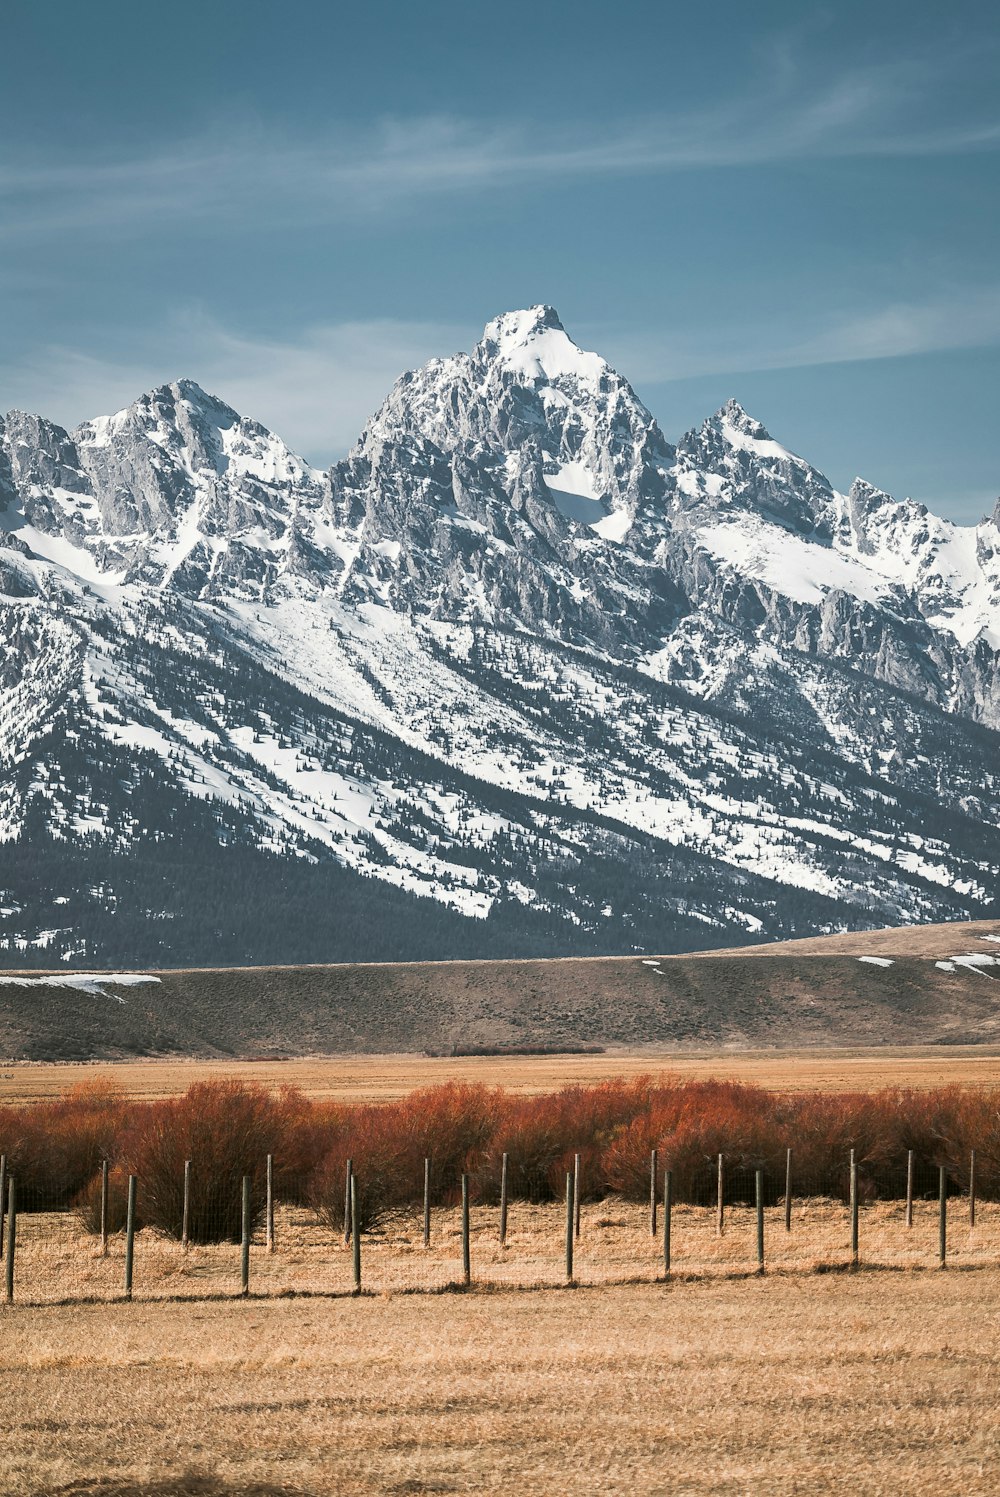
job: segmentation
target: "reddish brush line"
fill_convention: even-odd
[[[853,1149],[866,1195],[899,1195],[908,1150],[923,1170],[945,1165],[953,1188],[967,1188],[970,1150],[977,1152],[977,1191],[985,1198],[1000,1196],[1000,1093],[949,1086],[935,1091],[784,1095],[732,1082],[657,1083],[641,1077],[526,1097],[479,1085],[450,1084],[421,1089],[385,1106],[313,1102],[291,1087],[276,1092],[238,1081],[199,1082],[180,1098],[150,1103],[128,1101],[109,1083],[83,1084],[58,1102],[0,1109],[0,1152],[5,1152],[26,1211],[77,1206],[92,1225],[98,1209],[97,1180],[103,1158],[111,1163],[111,1229],[122,1212],[127,1174],[139,1176],[141,1221],[179,1237],[185,1160],[191,1159],[190,1240],[239,1239],[241,1179],[250,1176],[255,1216],[263,1212],[266,1157],[273,1155],[275,1197],[309,1205],[330,1225],[343,1227],[345,1170],[350,1158],[357,1178],[361,1229],[422,1199],[425,1157],[431,1159],[431,1204],[454,1204],[466,1173],[480,1202],[498,1200],[502,1156],[508,1154],[510,1196],[539,1202],[560,1197],[576,1152],[582,1156],[582,1196],[596,1200],[612,1192],[631,1200],[648,1199],[651,1149],[673,1174],[674,1200],[702,1201],[713,1186],[716,1158],[722,1153],[731,1190],[739,1192],[757,1169],[765,1170],[772,1194],[783,1189],[786,1150],[792,1148],[795,1195],[834,1195],[846,1188],[847,1162]]]

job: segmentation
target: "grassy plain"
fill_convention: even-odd
[[[84,1080],[111,1079],[130,1097],[149,1100],[182,1094],[195,1081],[230,1077],[259,1082],[271,1088],[294,1084],[311,1097],[360,1102],[391,1101],[419,1087],[455,1080],[502,1086],[518,1094],[540,1094],[573,1084],[591,1084],[611,1078],[649,1075],[696,1080],[715,1078],[742,1081],[780,1091],[868,1091],[890,1086],[923,1089],[952,1084],[974,1087],[1000,1086],[1000,1045],[750,1051],[726,1054],[715,1051],[681,1053],[655,1049],[586,1055],[433,1057],[409,1054],[319,1056],[277,1061],[210,1061],[177,1059],[74,1063],[10,1062],[0,1070],[0,1102],[19,1103],[53,1100]]]
[[[496,1492],[524,1494],[791,1493],[994,1493],[1000,1453],[999,1271],[871,1271],[491,1294],[53,1306],[2,1311],[0,1425],[5,1431],[3,1491],[11,1497],[240,1493],[374,1494]]]
[[[16,1294],[18,1304],[117,1298],[123,1293],[124,1243],[119,1233],[103,1258],[71,1212],[19,1216]],[[471,1217],[471,1265],[476,1287],[509,1290],[559,1286],[565,1281],[565,1208],[561,1203],[533,1205],[514,1200],[510,1207],[506,1245],[499,1243],[499,1210],[474,1204]],[[458,1207],[433,1211],[431,1245],[423,1248],[421,1218],[403,1213],[362,1237],[362,1274],[365,1290],[375,1294],[438,1293],[462,1283],[461,1230]],[[347,1296],[353,1289],[351,1254],[339,1232],[321,1224],[307,1208],[282,1207],[277,1214],[275,1253],[265,1252],[259,1238],[251,1253],[251,1287],[255,1295]],[[662,1242],[650,1232],[648,1207],[610,1198],[583,1206],[574,1265],[575,1281],[590,1286],[653,1281],[662,1276]],[[136,1234],[134,1295],[140,1299],[234,1296],[240,1289],[240,1244],[192,1245],[186,1253],[177,1242],[148,1229]],[[844,1269],[850,1264],[850,1213],[843,1203],[818,1198],[793,1201],[791,1231],[785,1231],[782,1205],[765,1210],[765,1251],[768,1272],[797,1275]],[[680,1205],[672,1214],[672,1273],[684,1280],[753,1274],[757,1271],[754,1210],[745,1206],[727,1206],[724,1234],[717,1234],[714,1208]],[[862,1263],[896,1271],[937,1269],[937,1202],[916,1200],[913,1228],[906,1228],[902,1201],[867,1203],[861,1213],[859,1238]],[[969,1230],[967,1200],[956,1196],[949,1202],[948,1269],[968,1273],[1000,1266],[1000,1204],[979,1201],[975,1229]]]

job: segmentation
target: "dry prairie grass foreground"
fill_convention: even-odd
[[[64,1304],[69,1320],[74,1307],[91,1300],[113,1300],[123,1297],[124,1234],[113,1237],[107,1258],[101,1256],[73,1213],[40,1213],[18,1219],[16,1303],[11,1313],[0,1309],[0,1345],[6,1327],[35,1304]],[[551,1288],[565,1283],[565,1206],[560,1203],[538,1205],[516,1202],[511,1204],[506,1245],[500,1246],[498,1208],[477,1206],[471,1211],[470,1256],[474,1291]],[[440,1294],[463,1284],[460,1209],[434,1210],[430,1248],[423,1248],[421,1216],[404,1213],[361,1239],[363,1290],[370,1294]],[[276,1217],[276,1252],[268,1254],[258,1240],[251,1253],[250,1292],[254,1300],[282,1296],[352,1296],[352,1255],[341,1232],[332,1231],[303,1208],[284,1207]],[[581,1287],[655,1283],[663,1274],[662,1241],[650,1233],[648,1207],[613,1198],[582,1207],[573,1278]],[[176,1242],[148,1229],[135,1238],[135,1299],[190,1302],[240,1295],[239,1243],[192,1245],[187,1252]],[[726,1277],[744,1278],[757,1272],[755,1211],[746,1207],[727,1207],[724,1235],[717,1235],[715,1209],[678,1205],[672,1213],[672,1275],[680,1282]],[[819,1199],[794,1201],[791,1233],[784,1230],[784,1205],[765,1210],[765,1258],[768,1273],[802,1276],[848,1268],[851,1259],[849,1210],[842,1203]],[[893,1270],[938,1270],[938,1205],[918,1199],[911,1228],[906,1228],[903,1202],[872,1202],[860,1212],[859,1248],[862,1265]],[[970,1230],[967,1199],[956,1197],[949,1202],[948,1271],[991,1272],[1000,1268],[1000,1204],[979,1202],[975,1228]],[[180,1322],[189,1311],[178,1308]]]
[[[1000,1455],[999,1271],[977,1273],[865,1274],[497,1295],[197,1305],[141,1304],[24,1310],[4,1321],[0,1422],[5,1429],[4,1490],[11,1497],[78,1494],[138,1497],[296,1492],[314,1497],[443,1492],[542,1494],[853,1493],[996,1493]]]

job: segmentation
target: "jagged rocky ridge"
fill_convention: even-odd
[[[70,432],[16,411],[0,421],[0,754],[0,947],[26,962],[334,959],[341,957],[678,949],[841,927],[984,914],[997,901],[1000,594],[999,517],[960,528],[857,480],[845,496],[732,402],[673,446],[621,375],[571,341],[550,307],[497,318],[474,349],[402,376],[347,458],[321,475],[261,426],[184,380]]]

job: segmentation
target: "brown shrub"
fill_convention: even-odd
[[[239,1238],[242,1177],[251,1177],[254,1220],[263,1213],[265,1156],[273,1154],[275,1199],[310,1205],[333,1226],[342,1227],[346,1159],[354,1159],[363,1229],[422,1199],[424,1157],[431,1158],[432,1202],[441,1205],[456,1201],[462,1173],[470,1175],[477,1199],[498,1199],[502,1155],[508,1153],[510,1197],[542,1202],[561,1196],[575,1153],[581,1154],[583,1197],[595,1201],[611,1191],[636,1201],[648,1196],[650,1149],[658,1149],[658,1179],[670,1167],[677,1201],[704,1202],[714,1196],[717,1155],[724,1154],[727,1199],[752,1199],[756,1169],[765,1170],[769,1200],[784,1192],[785,1149],[792,1148],[794,1194],[846,1196],[850,1150],[854,1149],[864,1195],[897,1198],[904,1192],[907,1149],[914,1152],[918,1194],[936,1192],[938,1166],[946,1166],[952,1188],[968,1188],[970,1150],[977,1150],[977,1189],[983,1198],[1000,1198],[1000,1105],[997,1093],[946,1087],[936,1091],[782,1095],[733,1082],[658,1083],[641,1078],[523,1098],[486,1087],[454,1084],[424,1089],[382,1108],[310,1101],[291,1087],[272,1095],[257,1086],[225,1081],[198,1083],[182,1098],[155,1104],[124,1102],[113,1086],[84,1084],[58,1103],[0,1109],[0,1152],[6,1152],[23,1209],[58,1209],[76,1202],[91,1221],[101,1159],[139,1177],[139,1207],[145,1221],[174,1236],[180,1235],[185,1159],[192,1160],[191,1239],[201,1241]]]
[[[416,1198],[417,1192],[411,1169],[407,1170],[398,1146],[401,1130],[397,1105],[383,1108],[366,1106],[352,1109],[350,1126],[340,1130],[322,1160],[313,1171],[308,1188],[307,1201],[322,1222],[340,1232],[344,1232],[347,1165],[351,1161],[355,1178],[358,1229],[363,1232],[371,1230]]]
[[[276,1187],[280,1189],[283,1166],[282,1109],[264,1088],[235,1081],[194,1083],[183,1097],[153,1104],[135,1111],[120,1153],[121,1168],[138,1176],[138,1200],[145,1222],[178,1239],[182,1230],[184,1165],[191,1160],[191,1189],[189,1237],[192,1242],[238,1241],[241,1235],[242,1177],[251,1178],[252,1225],[261,1221],[265,1207],[266,1156],[275,1155]]]
[[[0,1153],[6,1154],[9,1172],[16,1176],[19,1209],[25,1211],[59,1210],[69,1206],[106,1159],[114,1159],[122,1132],[132,1108],[113,1081],[86,1081],[72,1088],[62,1100],[35,1105],[0,1109]]]
[[[436,1205],[452,1204],[458,1198],[462,1174],[476,1174],[488,1145],[496,1130],[502,1107],[502,1092],[479,1085],[448,1083],[441,1086],[417,1090],[395,1105],[394,1110],[400,1187],[414,1200],[422,1198],[424,1158],[431,1160],[431,1202]]]
[[[127,1217],[128,1174],[118,1166],[109,1170],[107,1229],[109,1234],[125,1231]],[[85,1186],[76,1199],[74,1204],[86,1231],[98,1235],[101,1229],[101,1207],[102,1179],[99,1173]],[[141,1204],[137,1195],[136,1228],[140,1229],[147,1224],[141,1213]]]

